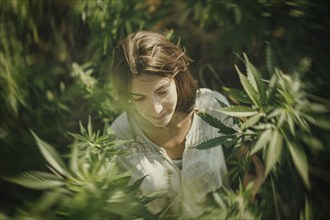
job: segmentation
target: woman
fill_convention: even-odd
[[[184,211],[192,217],[197,217],[202,211],[198,204],[203,202],[206,194],[215,190],[226,184],[226,177],[227,169],[221,145],[220,146],[205,150],[198,150],[193,147],[204,141],[217,136],[221,136],[217,129],[209,125],[196,115],[195,111],[204,111],[219,119],[228,126],[233,127],[233,122],[216,110],[220,108],[217,99],[228,104],[226,98],[219,93],[208,89],[197,89],[197,84],[188,69],[190,60],[180,46],[172,43],[159,33],[142,31],[130,35],[119,43],[114,52],[112,75],[113,86],[125,111],[113,122],[112,126],[119,140],[135,140],[134,144],[123,148],[129,149],[129,153],[120,158],[120,164],[127,170],[132,172],[132,183],[141,178],[145,177],[141,186],[142,193],[147,195],[153,192],[159,192],[159,198],[150,203],[150,210],[154,213],[180,213]]]

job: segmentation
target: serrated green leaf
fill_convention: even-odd
[[[233,134],[237,132],[237,131],[230,127],[228,127],[222,122],[216,118],[205,112],[198,112],[197,115],[203,119],[206,122],[210,125],[214,127],[219,129],[221,133],[228,134]]]
[[[262,149],[266,147],[266,146],[270,141],[271,137],[271,133],[272,133],[271,129],[268,129],[264,131],[263,132],[258,139],[256,143],[252,148],[250,154],[251,155],[255,154],[256,153]]]
[[[258,98],[258,94],[256,90],[255,90],[253,86],[244,74],[241,73],[237,66],[235,66],[236,69],[238,73],[240,80],[241,83],[245,91],[248,95],[249,97],[256,106],[260,107],[260,104]]]
[[[209,139],[201,143],[194,147],[195,148],[201,150],[212,148],[223,144],[228,143],[234,142],[233,135],[224,135],[226,136],[221,136]]]
[[[231,88],[223,87],[223,89],[228,95],[229,96],[233,97],[235,99],[241,103],[250,104],[254,103],[249,99],[249,98],[247,94],[243,91],[233,88]]]
[[[272,105],[272,103],[271,101],[273,100],[276,100],[277,88],[279,79],[278,74],[273,74],[273,76],[271,78],[270,82],[268,84],[268,89],[266,93],[267,97],[267,100],[270,100],[272,100],[270,101],[269,102],[269,104]],[[278,72],[279,70],[278,71],[275,67],[275,72]]]
[[[224,108],[222,107],[226,107],[229,105],[223,102],[217,98],[215,98],[219,104],[220,106],[220,107]]]
[[[83,136],[82,135],[69,132],[65,132],[70,135],[76,139],[84,142],[88,142],[89,140]]]
[[[272,123],[262,123],[258,124],[252,127],[255,129],[260,130],[271,129],[275,127]]]
[[[287,112],[285,110],[281,109],[280,114],[277,121],[277,127],[281,127],[282,125],[285,121],[287,114]]]
[[[217,111],[221,112],[227,115],[229,115],[235,117],[249,117],[259,113],[255,110],[249,107],[243,106],[230,106],[228,107],[222,108],[218,110]]]
[[[283,138],[279,131],[276,129],[274,129],[271,135],[271,139],[270,142],[268,146],[268,152],[267,150],[265,165],[266,165],[265,172],[265,178],[269,173],[272,169],[273,169],[280,158],[282,151],[283,142]]]
[[[300,127],[301,128],[308,132],[310,132],[310,126],[305,119],[306,118],[300,117],[303,115],[299,114],[300,113],[295,111],[293,112],[295,116],[295,118],[298,120],[295,120],[299,123],[298,124]]]
[[[55,175],[49,173],[37,171],[30,171],[18,175],[13,177],[5,177],[4,179],[8,181],[28,188],[40,190],[49,189],[57,187],[64,185],[63,179]]]
[[[260,104],[265,105],[263,104],[267,103],[266,96],[266,92],[264,84],[262,80],[262,76],[258,69],[251,63],[245,53],[244,55],[243,53],[246,64],[248,78],[253,86],[256,87],[255,89],[259,95],[258,101],[259,100],[260,100]]]
[[[257,123],[260,119],[261,118],[261,114],[257,114],[255,115],[254,115],[246,120],[241,126],[242,131],[243,130],[252,126]]]
[[[297,170],[303,180],[304,183],[307,188],[310,189],[310,184],[308,174],[308,163],[306,155],[304,151],[293,143],[289,141],[287,143],[292,159]]]
[[[47,161],[56,171],[65,176],[69,173],[68,172],[65,164],[58,153],[57,152],[52,146],[47,143],[43,141],[31,130],[32,135],[33,135],[42,154]]]
[[[295,136],[295,135],[294,120],[290,114],[287,114],[287,121],[292,135]]]
[[[79,125],[81,134],[84,135],[86,134],[86,131],[81,122],[82,121],[79,121]]]
[[[247,71],[247,78],[251,85],[255,90],[257,92],[259,92],[259,90],[256,80],[257,82],[257,80],[253,71],[254,71],[255,68],[253,66],[250,62],[245,53],[243,53],[244,58]]]
[[[130,189],[135,190],[139,188],[140,188],[140,187],[142,184],[144,180],[147,176],[147,175],[135,181],[130,187]]]
[[[270,113],[267,115],[267,118],[272,119],[270,118],[276,117],[280,115],[282,111],[282,109],[277,108],[275,109]]]
[[[78,148],[77,146],[73,146],[73,147],[70,157],[70,161],[69,165],[70,169],[71,170],[73,175],[79,177],[77,178],[83,179],[83,176],[80,171],[79,167]]]

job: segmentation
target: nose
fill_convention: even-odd
[[[163,108],[162,103],[159,101],[161,100],[153,99],[150,104],[150,108],[149,109],[150,111],[150,115],[155,116],[159,116],[159,115],[161,112]]]

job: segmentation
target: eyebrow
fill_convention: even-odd
[[[167,88],[170,84],[170,82],[166,83],[165,83],[159,87],[159,88],[154,91],[157,92],[165,88],[166,86]],[[141,94],[129,92],[128,94],[130,95],[137,96],[143,96],[145,95]]]

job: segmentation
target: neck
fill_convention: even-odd
[[[187,122],[189,122],[191,121],[191,117],[193,113],[193,111],[187,113],[181,112],[175,112],[175,113],[172,118],[170,122],[165,128],[169,127],[170,128],[175,128],[180,129],[186,126]]]
[[[187,113],[183,112],[180,112],[176,111],[173,115],[173,116],[169,124],[163,127],[157,127],[153,125],[148,122],[143,121],[145,120],[140,120],[139,116],[136,118],[139,125],[142,130],[147,133],[162,132],[171,133],[176,132],[176,131],[187,127],[188,125],[189,129],[191,124],[192,119],[193,111]]]

